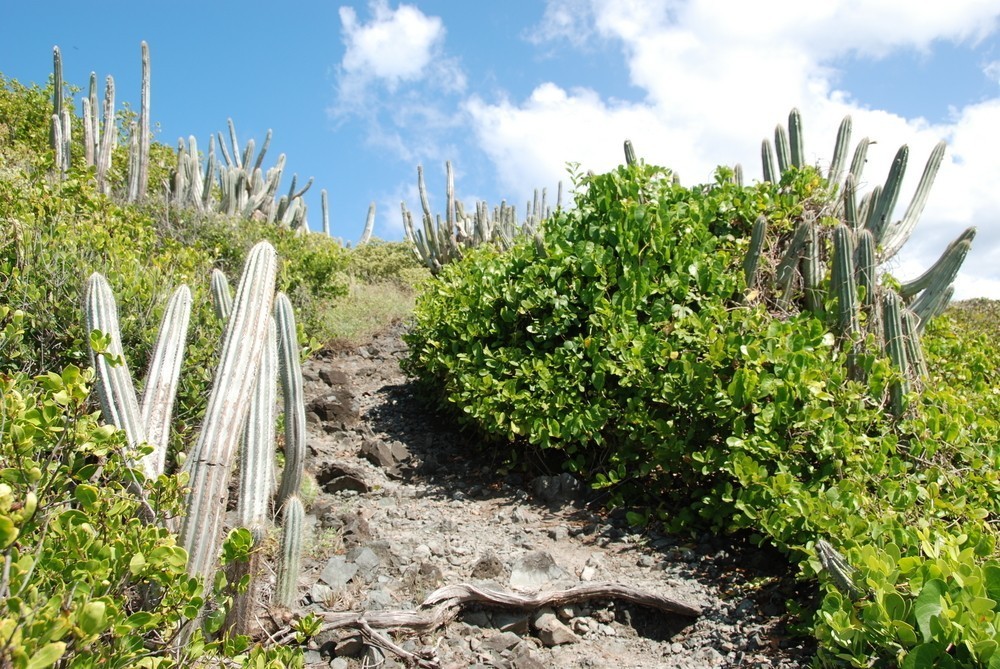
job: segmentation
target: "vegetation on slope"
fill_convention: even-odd
[[[219,351],[223,323],[211,312],[209,273],[216,267],[235,280],[250,246],[263,238],[274,244],[281,262],[277,284],[298,305],[300,334],[313,350],[336,335],[358,338],[371,323],[347,323],[333,309],[350,301],[349,289],[396,281],[394,295],[412,293],[398,277],[417,265],[400,245],[377,245],[353,255],[325,235],[298,234],[283,227],[151,203],[126,207],[117,200],[125,174],[123,149],[114,156],[109,197],[97,191],[93,173],[75,153],[67,173],[55,179],[48,133],[52,88],[27,87],[0,78],[0,287],[0,574],[0,666],[41,668],[51,666],[186,666],[222,655],[258,666],[295,666],[302,663],[297,649],[254,646],[249,637],[219,633],[231,601],[246,584],[204,583],[188,574],[187,555],[170,529],[146,522],[150,507],[157,517],[176,518],[182,515],[187,474],[178,469],[201,424]],[[194,306],[175,408],[168,471],[178,472],[146,481],[131,466],[136,456],[124,433],[104,423],[92,393],[91,344],[106,345],[85,331],[82,294],[88,276],[97,270],[107,278],[116,297],[125,360],[138,378],[143,378],[168,295],[181,282],[191,286]],[[244,530],[229,536],[222,562],[244,560],[251,544]],[[166,178],[172,155],[168,148],[153,144],[153,180]],[[208,601],[212,603],[201,628],[191,631]]]
[[[949,319],[940,319],[923,340],[932,366],[923,391],[908,398],[908,410],[898,417],[887,407],[902,377],[870,336],[861,349],[845,345],[835,327],[838,296],[832,288],[819,308],[776,308],[777,302],[747,291],[744,261],[754,220],[763,215],[785,240],[814,202],[824,202],[823,182],[812,168],[789,169],[778,183],[739,187],[723,169],[716,184],[684,189],[659,168],[635,165],[581,180],[575,210],[558,213],[546,228],[544,244],[525,242],[504,255],[485,249],[443,269],[418,300],[408,368],[464,420],[509,446],[516,459],[535,451],[611,493],[614,503],[634,507],[635,522],[655,520],[676,531],[748,531],[785,551],[805,579],[826,568],[825,595],[812,623],[822,645],[818,662],[859,666],[999,666],[1000,563],[996,559],[995,517],[1000,511],[996,354]]]

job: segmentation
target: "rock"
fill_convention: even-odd
[[[492,619],[493,626],[504,632],[509,632],[515,634],[525,634],[529,631],[530,625],[530,621],[529,616],[525,613],[499,611],[493,614]]]
[[[549,647],[566,644],[576,643],[580,641],[580,637],[560,621],[552,609],[548,608],[541,608],[535,615],[532,621],[537,637],[545,646]]]
[[[374,551],[367,547],[356,547],[347,552],[346,559],[356,565],[366,581],[370,582],[381,561]]]
[[[361,456],[395,476],[399,475],[399,466],[409,460],[410,456],[408,449],[399,441],[393,441],[389,442],[376,438],[374,439],[365,439],[362,443],[360,450]]]
[[[347,561],[346,557],[340,556],[333,556],[329,560],[320,576],[320,580],[335,589],[342,589],[356,575],[359,569],[357,565]]]
[[[335,393],[326,393],[312,399],[307,405],[307,413],[313,414],[322,423],[331,425],[336,429],[346,429],[354,426],[360,421],[360,406],[355,398],[347,390],[342,390]]]
[[[498,652],[510,649],[517,645],[521,640],[517,634],[510,632],[503,632],[482,640],[481,647]]]
[[[566,577],[567,573],[556,564],[551,554],[544,551],[534,551],[525,554],[513,563],[509,584],[512,588],[529,589],[537,590],[544,585]]]
[[[530,650],[525,647],[517,649],[511,662],[511,669],[547,669],[546,665],[541,662]]]
[[[332,602],[335,598],[336,591],[328,585],[317,582],[310,588],[310,598],[315,603],[323,605],[327,605]]]
[[[556,542],[566,540],[570,535],[569,530],[564,524],[548,529],[548,536]]]
[[[491,621],[489,615],[484,611],[470,611],[462,615],[461,619],[464,623],[478,627],[483,628],[491,626]]]
[[[346,638],[336,645],[334,653],[338,657],[351,657],[356,656],[361,653],[364,648],[363,639],[359,636],[352,636]]]
[[[547,503],[566,503],[578,499],[582,487],[580,481],[567,472],[554,476],[539,476],[531,481],[532,493],[541,501]]]
[[[472,568],[471,578],[475,579],[486,580],[496,579],[502,576],[505,570],[503,564],[497,556],[493,553],[489,552],[477,559]]]
[[[334,658],[330,663],[330,669],[349,669],[350,664],[348,660],[342,657]]]
[[[315,650],[306,650],[303,655],[303,658],[306,665],[309,665],[321,663],[324,660],[319,651]]]

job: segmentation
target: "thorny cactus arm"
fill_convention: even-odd
[[[226,329],[220,362],[216,372],[201,433],[185,465],[190,474],[190,490],[187,503],[187,513],[180,531],[181,544],[189,554],[188,574],[201,576],[209,583],[215,571],[222,538],[222,525],[233,458],[251,402],[255,377],[266,342],[266,334],[269,327],[277,268],[276,252],[268,242],[259,242],[249,253]]]
[[[143,466],[156,476],[164,472],[172,417],[172,411],[177,391],[181,365],[183,358],[191,310],[191,293],[186,285],[181,285],[174,293],[164,313],[148,373],[140,409],[147,441],[155,450],[143,459]]]
[[[268,328],[266,344],[255,383],[253,397],[243,439],[243,444],[240,455],[240,481],[237,511],[240,526],[250,528],[263,528],[270,523],[270,506],[274,473],[275,437],[276,424],[275,417],[276,384],[278,364],[277,332],[273,317]]]
[[[304,508],[298,496],[294,495],[288,499],[283,511],[282,524],[282,539],[281,543],[282,553],[278,571],[276,594],[277,603],[286,608],[293,608],[298,601],[297,592],[298,578],[300,567],[304,528]]]
[[[285,421],[285,464],[275,505],[281,507],[289,497],[298,494],[302,480],[306,446],[305,403],[294,312],[290,301],[284,293],[278,293],[275,302],[275,318],[278,334],[279,374],[284,401]]]
[[[358,245],[363,245],[368,243],[372,235],[375,220],[376,204],[373,200],[369,207],[365,225],[361,236],[358,242]]]
[[[844,117],[840,125],[835,143],[834,151],[827,177],[828,184],[835,185],[840,183],[846,163],[852,131],[852,120],[849,115]]]
[[[124,358],[116,302],[109,284],[103,275],[95,272],[89,277],[86,293],[85,320],[88,334],[96,330],[108,334],[109,340],[106,353],[97,354],[91,349],[92,363],[96,372],[96,388],[105,419],[125,432],[130,445],[136,447],[146,441],[144,426],[131,375]],[[157,474],[150,461],[143,459],[142,469],[147,478],[155,478]],[[118,365],[108,359],[108,355],[118,358]]]
[[[942,141],[937,144],[929,157],[914,195],[902,219],[892,224],[886,233],[882,243],[882,255],[884,259],[889,259],[895,256],[909,238],[926,204],[929,193],[941,164],[947,144]]]

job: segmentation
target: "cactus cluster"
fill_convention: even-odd
[[[858,199],[857,187],[871,141],[863,138],[855,148],[851,167],[844,173],[853,127],[849,116],[841,122],[826,179],[835,199],[818,204],[816,211],[806,211],[792,233],[766,244],[767,222],[761,218],[754,226],[744,268],[748,288],[754,295],[767,294],[779,310],[803,308],[827,319],[839,334],[855,377],[860,376],[856,363],[863,344],[871,335],[900,373],[900,382],[891,390],[890,407],[899,416],[905,409],[905,396],[926,375],[919,335],[926,323],[944,310],[953,294],[952,284],[976,234],[974,227],[966,230],[948,246],[938,261],[920,276],[895,288],[878,282],[876,269],[894,257],[910,237],[922,212],[944,155],[945,144],[941,141],[931,153],[916,190],[901,219],[893,219],[910,150],[904,145],[896,154],[885,181]],[[787,127],[777,126],[773,148],[769,140],[762,142],[764,180],[776,180],[788,170],[803,167],[802,121],[798,111],[792,109]],[[773,273],[765,271],[765,258],[772,260]]]
[[[113,78],[109,75],[106,80],[103,114],[99,114],[96,73],[91,73],[88,95],[82,99],[83,139],[83,153],[86,166],[95,168],[98,191],[107,194],[111,193],[108,178],[112,154],[117,145],[117,134],[115,124],[115,87]],[[141,42],[141,76],[140,109],[137,120],[131,124],[127,180],[125,199],[129,202],[142,201],[147,191],[151,132],[150,109],[150,65],[148,44]],[[57,47],[53,47],[53,108],[51,137],[56,173],[63,179],[71,167],[71,139],[72,110],[64,102],[61,50]]]
[[[241,149],[233,121],[228,119],[229,136],[228,145],[222,133],[218,133],[218,147],[222,155],[222,163],[217,158],[215,137],[210,137],[208,154],[203,168],[195,139],[191,136],[186,143],[182,140],[178,141],[177,161],[170,187],[170,201],[176,207],[191,207],[201,211],[216,211],[227,215],[269,222],[304,232],[308,230],[307,209],[303,197],[313,183],[312,178],[302,189],[297,189],[295,174],[287,194],[278,197],[278,191],[285,167],[285,154],[279,155],[276,165],[263,172],[263,163],[273,134],[269,130],[258,153],[253,138]],[[214,197],[213,186],[218,186],[218,199]]]
[[[278,261],[273,246],[263,241],[251,249],[234,299],[222,272],[212,272],[211,291],[216,312],[226,325],[221,354],[199,438],[184,464],[190,486],[179,541],[188,553],[188,572],[210,583],[217,568],[231,473],[239,449],[238,523],[249,530],[257,546],[272,522],[272,498],[275,494],[275,406],[278,378],[285,404],[286,462],[276,508],[284,509],[283,518],[296,518],[291,499],[302,509],[297,497],[302,478],[305,452],[305,413],[296,326],[291,304],[286,295],[274,292]],[[123,355],[115,300],[107,280],[97,272],[88,281],[85,314],[88,330],[106,334],[92,354],[101,406],[107,419],[125,432],[131,446],[151,445],[154,449],[135,463],[148,479],[164,473],[171,412],[176,391],[191,307],[191,292],[183,285],[176,290],[165,311],[140,404]],[[251,575],[252,588],[235,598],[229,625],[242,630],[260,589],[258,581],[264,576],[261,566],[254,561],[240,568]],[[301,531],[301,518],[297,526],[285,528],[286,542],[293,542],[292,533]],[[287,552],[282,570],[295,569],[288,561]]]
[[[547,201],[546,189],[535,190],[534,198],[526,204],[525,220],[519,223],[516,208],[504,202],[492,209],[483,201],[477,203],[473,212],[467,212],[461,201],[456,199],[454,193],[454,175],[450,161],[446,165],[446,216],[442,217],[431,213],[422,166],[417,167],[418,188],[422,211],[422,229],[415,228],[412,213],[401,203],[402,217],[406,239],[410,244],[417,259],[436,274],[445,263],[462,258],[464,249],[487,243],[494,244],[503,250],[509,249],[518,236],[535,236],[546,218],[552,213]],[[562,186],[560,182],[555,208],[561,208]]]

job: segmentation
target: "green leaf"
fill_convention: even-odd
[[[62,642],[54,642],[46,645],[33,653],[26,666],[26,669],[44,669],[53,665],[62,657],[66,647],[66,643]]]
[[[97,600],[86,603],[82,608],[79,615],[79,624],[84,633],[90,635],[99,633],[106,626],[107,612],[107,606],[105,602]]]
[[[925,643],[915,647],[907,654],[903,662],[900,666],[901,669],[935,669],[939,666],[939,659],[946,645],[939,642],[937,643]]]
[[[939,579],[931,579],[925,583],[914,604],[914,614],[923,639],[927,642],[932,641],[931,619],[940,614],[943,610],[941,602],[943,596],[947,589],[946,584]]]
[[[85,484],[81,484],[76,487],[75,494],[76,499],[84,509],[88,509],[96,503],[99,497],[97,488],[93,486]]]

